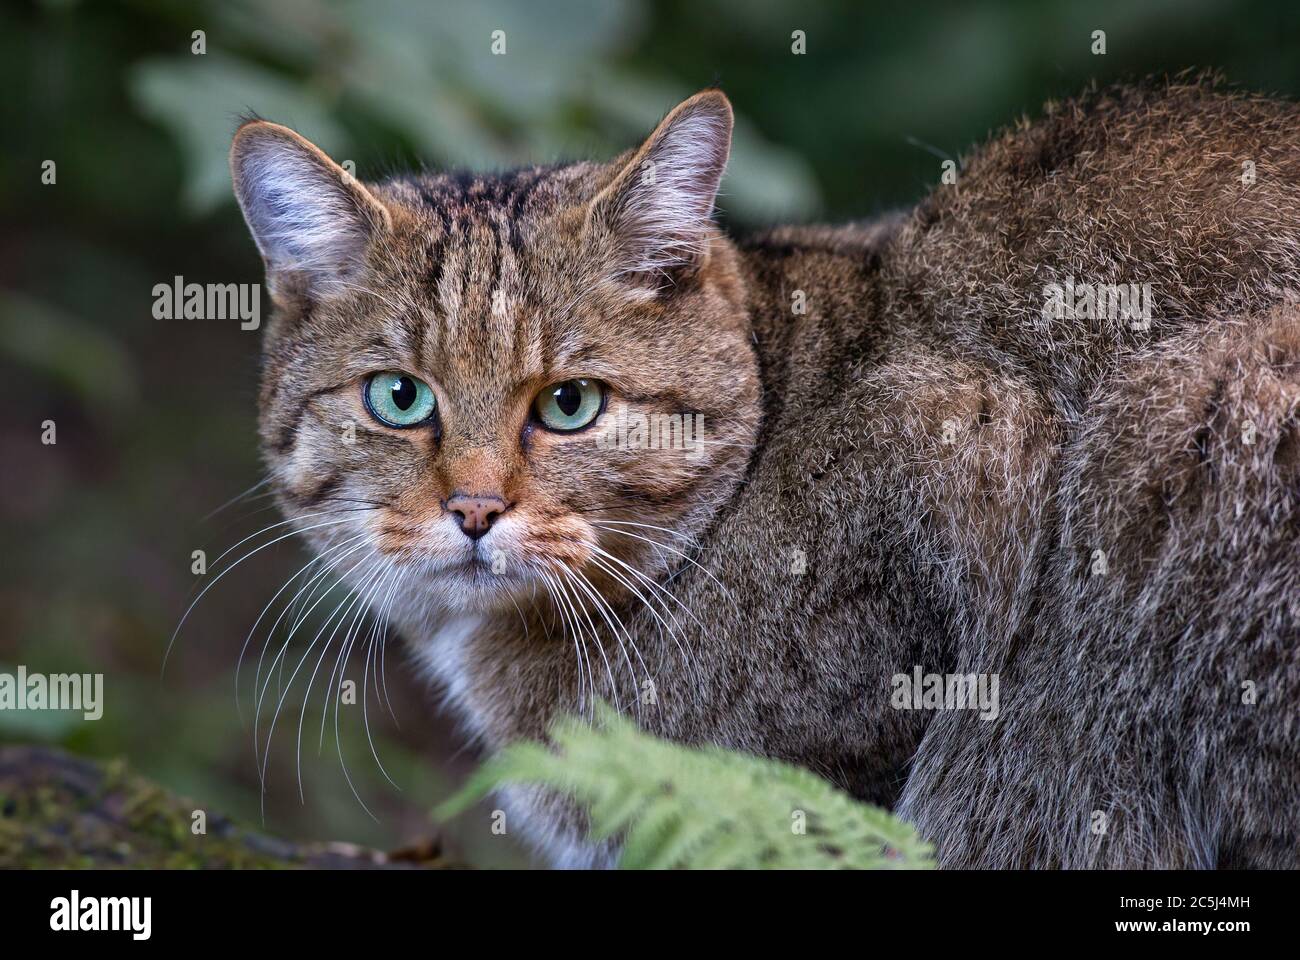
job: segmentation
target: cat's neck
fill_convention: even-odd
[[[904,216],[892,214],[867,223],[838,226],[783,227],[742,239],[737,243],[763,388],[764,431],[778,420],[781,406],[793,391],[822,389],[828,373],[848,358],[863,355],[863,337],[874,337],[883,325],[870,323],[870,314],[879,308],[877,275],[885,252]]]
[[[740,239],[738,245],[757,333],[771,337],[797,332],[802,317],[820,317],[824,323],[830,305],[847,306],[846,299],[869,293],[884,253],[905,218],[902,214],[891,214],[869,222],[836,226],[782,227]],[[859,299],[854,313],[860,313],[865,304]]]

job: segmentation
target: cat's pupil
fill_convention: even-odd
[[[408,377],[401,377],[393,384],[391,393],[393,402],[397,409],[405,411],[410,408],[416,398],[417,390],[413,381]]]
[[[579,409],[582,399],[581,391],[574,382],[566,382],[556,389],[555,394],[556,403],[560,410],[567,416],[573,416]]]

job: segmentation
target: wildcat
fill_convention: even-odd
[[[487,176],[438,172],[361,184],[294,131],[257,119],[240,126],[230,154],[236,195],[263,258],[276,311],[265,337],[260,434],[278,500],[320,555],[370,602],[385,590],[398,629],[472,737],[488,748],[544,734],[551,719],[605,698],[655,733],[790,760],[912,820],[946,867],[1294,867],[1300,864],[1300,431],[1300,109],[1199,78],[1089,91],[993,138],[911,211],[867,225],[780,228],[736,242],[710,219],[731,143],[732,109],[722,92],[707,89],[674,108],[643,144],[615,159]],[[581,817],[548,793],[514,788],[502,798],[510,818],[558,866],[608,865],[617,850],[584,843]],[[915,671],[998,677],[1000,711],[900,709],[891,679]],[[616,416],[701,417],[703,447],[601,443]],[[1107,312],[1079,288],[1147,284],[1144,316]]]

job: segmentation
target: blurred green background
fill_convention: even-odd
[[[1097,81],[1215,66],[1240,85],[1290,96],[1300,92],[1300,4],[1187,0],[1179,2],[870,4],[707,0],[540,3],[521,0],[442,2],[12,2],[0,11],[0,392],[0,519],[0,670],[104,672],[106,713],[95,723],[71,714],[0,712],[0,742],[50,742],[95,757],[123,756],[144,773],[206,804],[258,824],[262,806],[250,726],[236,714],[233,673],[240,645],[265,601],[306,559],[290,542],[265,551],[217,585],[194,611],[160,680],[165,643],[200,580],[189,572],[193,549],[215,555],[276,517],[256,499],[202,518],[261,478],[254,433],[258,338],[233,321],[153,320],[152,288],[181,274],[190,282],[261,282],[260,264],[231,197],[225,154],[238,114],[248,110],[293,126],[368,179],[415,164],[487,167],[607,155],[634,143],[678,100],[705,85],[723,85],[739,112],[736,141],[721,203],[723,219],[736,230],[776,221],[860,218],[913,202],[939,178],[940,164],[1007,122]],[[359,707],[343,708],[340,746],[372,820],[347,788],[331,732],[321,753],[309,720],[303,759],[304,802],[297,795],[292,707],[274,746],[265,801],[265,828],[284,837],[347,840],[391,849],[433,833],[427,814],[477,760],[389,652],[388,686],[398,723],[370,697],[369,716],[376,749],[401,791],[386,782],[371,756]],[[475,865],[524,864],[524,854],[474,813],[451,825],[450,842]],[[57,422],[57,444],[41,445],[41,423]],[[492,31],[505,30],[506,55],[491,54]],[[1091,53],[1095,29],[1106,31],[1106,55]],[[792,31],[806,32],[806,54],[792,54]],[[55,183],[42,184],[44,161],[55,160]],[[204,30],[206,53],[194,54],[194,30]]]

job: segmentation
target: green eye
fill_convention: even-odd
[[[564,432],[577,430],[590,424],[601,411],[604,393],[598,380],[574,379],[555,384],[543,390],[534,401],[534,409],[538,418],[545,427],[551,430]]]
[[[435,397],[430,387],[422,381],[400,372],[389,371],[372,375],[366,382],[363,391],[366,407],[376,419],[387,426],[399,428],[416,426],[425,422],[432,416],[436,403]]]

